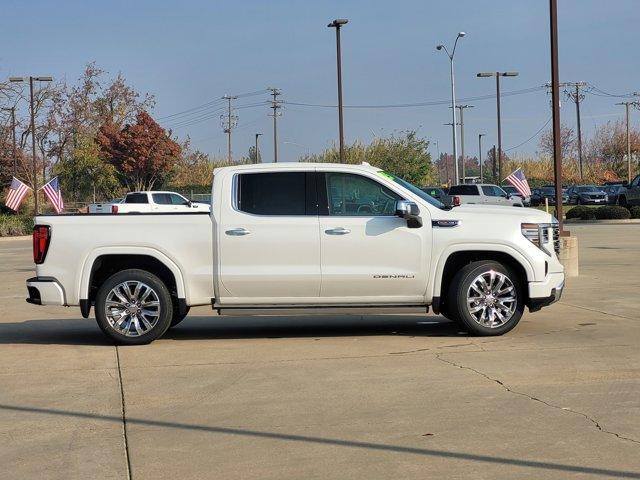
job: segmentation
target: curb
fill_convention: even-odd
[[[22,240],[31,239],[31,235],[26,235],[28,236],[10,236],[0,237],[0,242],[6,242]]]
[[[619,219],[597,220],[568,219],[563,222],[566,224],[592,224],[615,225],[636,224],[640,224],[640,219]]]

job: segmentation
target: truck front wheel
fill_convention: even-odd
[[[165,284],[156,276],[146,271],[138,269],[129,269],[117,273],[108,278],[99,289],[96,298],[96,319],[101,329],[118,343],[128,345],[147,344],[163,335],[170,326],[173,315],[173,307],[170,293]]]
[[[449,312],[452,318],[456,320],[473,335],[488,336],[502,335],[515,327],[520,320],[524,311],[524,304],[523,287],[521,281],[515,273],[504,265],[495,261],[484,260],[470,263],[461,269],[453,279],[449,287],[448,298]]]

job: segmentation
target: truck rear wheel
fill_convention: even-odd
[[[130,345],[147,344],[163,335],[170,326],[173,315],[173,307],[170,293],[165,284],[156,276],[146,271],[138,269],[129,269],[117,273],[108,278],[99,289],[96,298],[96,319],[101,329],[119,344]]]
[[[524,300],[522,283],[516,274],[504,265],[495,261],[484,260],[471,263],[462,268],[453,279],[449,287],[448,298],[448,313],[473,335],[488,336],[502,335],[515,327],[520,320],[524,311]]]

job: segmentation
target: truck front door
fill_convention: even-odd
[[[428,212],[423,212],[426,220],[421,228],[408,228],[406,220],[395,216],[395,204],[402,196],[379,182],[372,176],[339,172],[318,172],[318,189],[322,277],[321,298],[325,304],[356,303],[377,304],[405,302],[422,303],[426,289],[431,233],[431,222]]]

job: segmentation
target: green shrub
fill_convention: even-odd
[[[0,214],[0,237],[30,235],[33,228],[33,217],[24,215]]]
[[[634,206],[630,208],[630,217],[636,219],[640,219],[640,206]]]
[[[597,219],[626,219],[630,218],[630,211],[624,207],[611,205],[613,206],[603,206],[596,209],[595,215]]]
[[[576,206],[567,211],[566,216],[567,219],[573,219],[592,220],[596,218],[595,209],[585,206]]]

